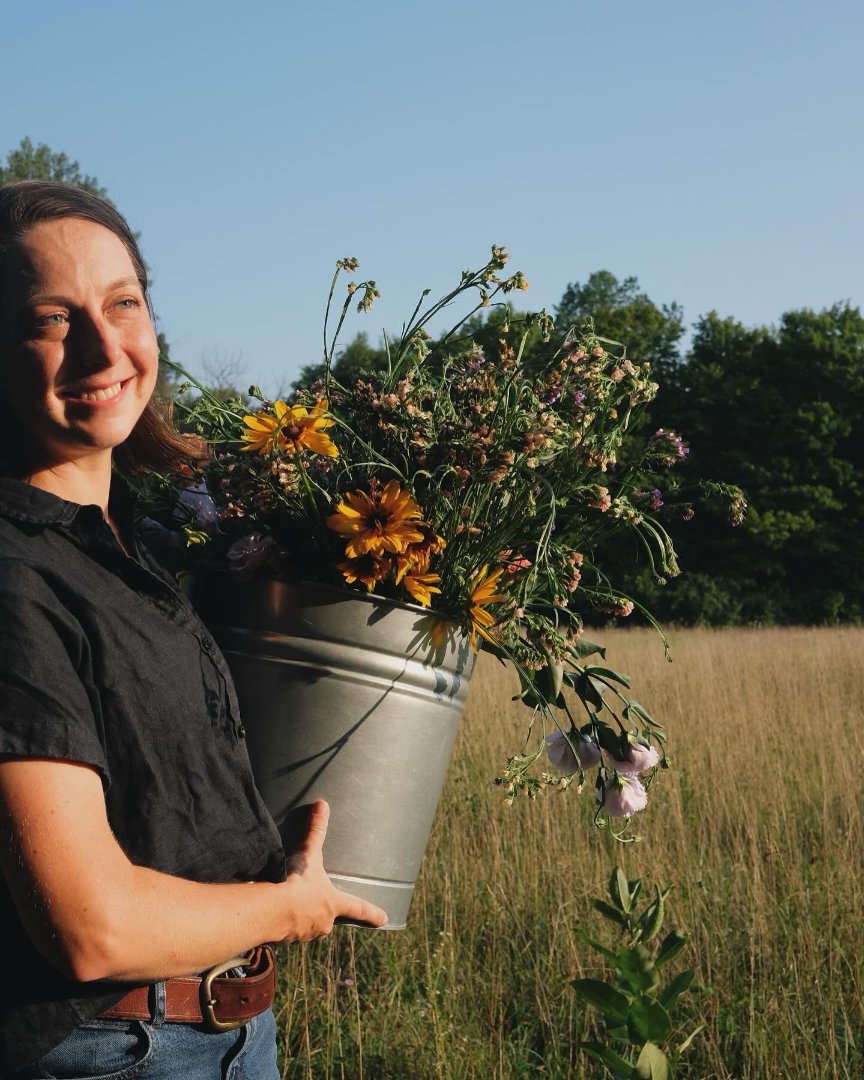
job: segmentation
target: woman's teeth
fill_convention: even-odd
[[[77,395],[81,400],[90,401],[102,401],[111,399],[119,394],[123,383],[119,382],[107,388],[89,392],[81,392]]]

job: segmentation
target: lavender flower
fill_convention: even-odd
[[[604,783],[598,779],[596,799],[603,807],[609,817],[627,817],[646,808],[648,799],[646,789],[635,775],[616,773]]]
[[[577,731],[571,730],[568,734],[571,742],[576,749],[575,754],[563,732],[555,731],[546,736],[547,752],[548,756],[553,765],[563,773],[571,774],[580,768],[586,769],[597,765],[600,759],[600,749],[594,741],[585,737]]]
[[[629,775],[635,775],[653,768],[659,763],[660,757],[656,748],[642,741],[630,744],[623,758],[619,760],[609,757],[609,765],[618,772]]]

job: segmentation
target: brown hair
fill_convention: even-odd
[[[149,307],[147,270],[135,236],[122,216],[108,201],[81,189],[59,182],[26,180],[0,186],[0,261],[29,228],[39,223],[72,217],[85,219],[105,227],[121,240],[129,255],[137,278]],[[114,450],[114,465],[125,475],[134,475],[149,471],[170,471],[181,469],[201,460],[204,454],[200,440],[180,435],[170,421],[170,406],[151,398],[126,441]],[[20,471],[23,466],[20,448],[26,440],[9,408],[0,425],[0,470]]]

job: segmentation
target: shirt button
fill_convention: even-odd
[[[214,644],[213,640],[209,637],[204,637],[201,642],[202,647],[207,654],[212,654],[214,650]]]

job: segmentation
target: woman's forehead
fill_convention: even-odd
[[[137,275],[130,255],[121,239],[104,226],[82,218],[70,217],[33,224],[0,255],[0,297],[14,295],[20,300],[29,300],[42,293],[69,290],[74,293],[91,289],[108,289],[118,282],[138,283]]]

